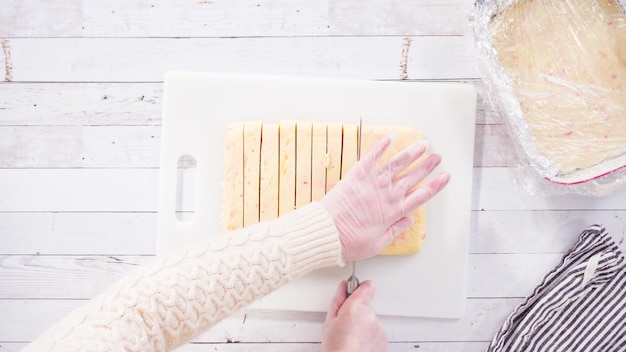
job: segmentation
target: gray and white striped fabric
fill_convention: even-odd
[[[534,291],[506,320],[490,344],[488,352],[548,351],[553,352],[562,351],[573,352],[626,351],[626,274],[624,257],[606,229],[599,225],[592,225],[581,233],[579,240],[556,268],[546,276],[542,282]]]

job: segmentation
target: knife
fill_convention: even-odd
[[[360,284],[359,279],[355,276],[356,266],[356,260],[351,262],[352,269],[352,273],[347,280],[347,284],[346,291],[348,297],[358,288]],[[361,150],[362,132],[362,117],[360,117],[359,126],[357,133],[357,161],[361,160],[360,159]]]

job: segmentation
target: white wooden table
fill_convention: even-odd
[[[40,0],[0,0],[0,74],[0,232],[0,351],[17,351],[41,333],[44,329],[136,267],[151,260],[155,254],[157,194],[163,73],[170,70],[184,70],[386,80],[459,81],[482,87],[469,34],[468,14],[474,0],[314,0],[232,0],[226,1],[168,0],[68,0],[51,2]],[[517,163],[501,122],[480,94],[477,115],[467,309],[461,320],[381,317],[391,340],[389,351],[483,351],[505,317],[525,298],[575,241],[580,231],[591,223],[604,223],[621,245],[624,237],[626,203],[623,193],[604,198],[528,195],[517,188],[511,170]],[[241,311],[230,317],[181,351],[318,351],[324,313]]]

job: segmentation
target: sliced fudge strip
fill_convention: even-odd
[[[296,167],[296,120],[280,120],[279,137],[279,159],[280,163],[279,184],[279,216],[289,213],[295,209]]]
[[[262,121],[248,121],[244,123],[244,198],[243,221],[243,227],[248,226],[259,222],[260,168],[261,146],[261,133]]]
[[[312,143],[312,156],[311,167],[312,175],[311,180],[312,184],[311,191],[311,195],[312,201],[318,201],[326,194],[326,162],[327,144],[326,140],[327,128],[326,123],[318,122],[313,122]]]
[[[313,126],[311,121],[298,121],[296,127],[296,146],[297,150],[296,155],[296,169],[295,208],[297,208],[309,204],[311,201],[311,189],[312,143],[312,130]]]
[[[224,167],[223,171],[224,173],[222,185],[223,194],[222,199],[222,206],[221,223],[223,231],[227,232],[243,227],[243,217],[244,191],[243,187],[244,167],[243,157],[244,151],[244,126],[243,122],[236,122],[228,125],[225,132],[224,157],[223,163]]]
[[[260,213],[259,220],[262,221],[275,219],[278,215],[279,165],[279,123],[263,123],[262,129],[261,146],[260,188],[259,193]]]

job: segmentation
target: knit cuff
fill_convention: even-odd
[[[286,215],[281,223],[281,232],[285,233],[288,249],[292,260],[294,277],[300,276],[306,272],[324,267],[335,266],[344,266],[341,253],[341,245],[338,233],[331,216],[323,206],[318,202],[313,202]]]

